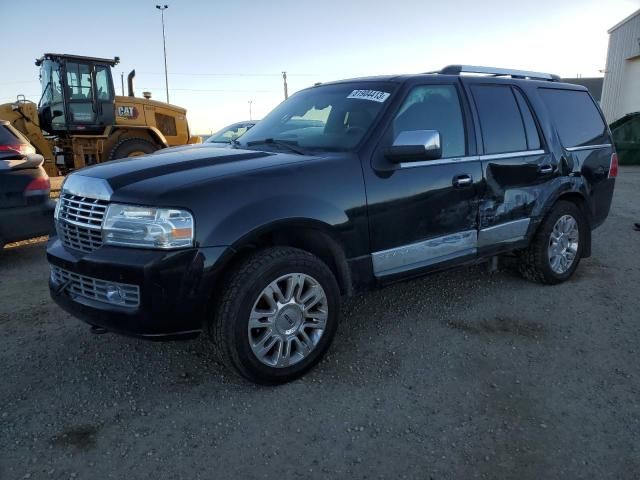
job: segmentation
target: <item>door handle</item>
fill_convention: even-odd
[[[470,175],[464,174],[463,175],[459,175],[453,178],[453,179],[452,183],[454,187],[464,187],[472,185],[473,181],[472,177]]]
[[[555,168],[554,166],[550,165],[543,165],[539,167],[539,174],[544,175],[546,175],[554,172]]]

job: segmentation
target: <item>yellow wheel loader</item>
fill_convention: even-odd
[[[201,142],[200,137],[191,137],[186,117],[186,110],[177,106],[152,100],[145,91],[145,98],[135,97],[133,83],[135,70],[128,75],[128,96],[116,96],[112,76],[112,67],[119,63],[119,58],[109,59],[62,54],[46,53],[35,62],[40,67],[41,97],[37,105],[19,95],[16,102],[0,105],[0,120],[6,120],[23,133],[45,159],[44,166],[50,176],[56,176],[90,165],[116,159],[143,155],[165,147]]]

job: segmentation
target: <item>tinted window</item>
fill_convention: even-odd
[[[521,114],[510,86],[494,85],[475,85],[471,88],[479,116],[485,153],[494,154],[522,151],[527,149],[526,135]]]
[[[452,85],[428,85],[414,88],[400,109],[394,121],[394,139],[401,131],[428,130],[438,130],[441,136],[442,154],[443,158],[464,156],[466,152],[464,126],[460,103],[456,88]]]
[[[564,147],[570,147],[610,143],[606,131],[605,125],[596,106],[588,93],[584,91],[549,89],[544,88],[539,90],[542,98],[553,119],[562,143]]]
[[[528,150],[535,150],[541,148],[540,140],[536,124],[531,111],[523,95],[519,90],[514,88],[513,91],[515,95],[522,115],[522,119],[524,123],[527,140]]]
[[[30,144],[29,140],[19,131],[15,129],[12,125],[0,125],[0,145],[7,144],[17,144],[15,143]]]

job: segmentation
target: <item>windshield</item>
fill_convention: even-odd
[[[220,130],[207,139],[204,143],[231,143],[231,141],[237,139],[256,124],[248,122],[243,122],[230,125]]]
[[[239,140],[240,146],[244,147],[261,144],[265,144],[264,140],[274,140],[290,143],[308,149],[335,151],[343,151],[355,148],[369,130],[387,102],[394,87],[394,84],[379,83],[354,83],[320,86],[301,91],[282,103],[277,107]]]

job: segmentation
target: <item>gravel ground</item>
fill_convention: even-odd
[[[277,388],[255,387],[223,371],[216,363],[204,338],[189,342],[153,343],[112,335],[92,336],[87,326],[62,312],[48,298],[43,240],[11,246],[0,253],[0,478],[115,479],[401,478],[440,479],[502,478],[638,478],[640,474],[640,398],[639,329],[640,233],[631,230],[632,222],[640,220],[640,168],[621,168],[611,216],[594,234],[593,258],[583,261],[572,281],[550,288],[526,282],[506,269],[492,275],[475,268],[440,274],[348,299],[344,306],[343,322],[327,359],[302,380]]]

